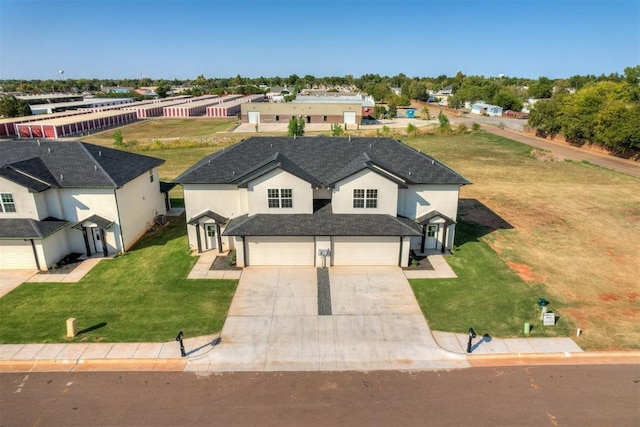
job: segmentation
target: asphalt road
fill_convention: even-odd
[[[519,132],[525,122],[521,120],[506,118],[499,118],[483,117],[469,114],[467,115],[457,116],[449,115],[450,119],[452,123],[464,123],[470,128],[474,121],[483,124],[482,129],[488,132],[508,138],[531,146],[549,151],[553,153],[560,158],[581,161],[587,161],[591,163],[636,177],[640,177],[640,162],[625,159],[585,149],[572,146],[568,144],[548,140]],[[505,125],[505,129],[502,129],[497,126],[496,121]]]
[[[582,366],[553,366],[482,368],[435,372],[400,372],[396,371],[360,372],[225,373],[206,375],[191,373],[26,373],[0,375],[0,425],[7,426],[190,426],[220,425],[231,426],[343,425],[392,426],[430,425],[445,426],[640,426],[640,368],[636,365],[586,365]]]

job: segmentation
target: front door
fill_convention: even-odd
[[[425,250],[426,249],[437,249],[438,224],[433,224],[435,225],[427,225],[426,232]]]
[[[94,248],[94,252],[97,254],[102,253],[103,249],[103,243],[101,239],[100,229],[96,227],[92,227],[91,230],[93,238]]]
[[[206,224],[205,227],[206,235],[206,239],[207,249],[215,249],[217,245],[216,231],[216,227],[215,224]]]

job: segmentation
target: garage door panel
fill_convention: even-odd
[[[354,236],[346,237],[341,236],[333,238],[333,265],[399,265],[400,241],[399,237],[391,236],[380,236],[376,237],[366,236]]]
[[[286,237],[276,236],[265,236],[261,237],[247,237],[247,265],[295,265],[314,266],[314,255],[315,246],[313,237],[303,236],[290,236]]]
[[[20,241],[10,241],[0,241],[0,269],[35,269],[36,267],[33,251],[30,242]]]

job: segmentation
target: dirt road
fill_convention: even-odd
[[[568,159],[578,161],[584,161],[633,176],[640,177],[640,162],[620,158],[572,146],[564,143],[551,141],[512,130],[507,128],[503,129],[487,123],[482,123],[482,129],[488,132],[514,140],[538,148],[552,152],[557,156],[563,159]],[[457,116],[449,115],[451,122],[455,124],[460,123],[465,123],[469,128],[474,121],[479,123],[482,121],[479,117]]]

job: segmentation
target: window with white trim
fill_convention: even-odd
[[[16,212],[16,208],[14,199],[12,194],[10,193],[0,193],[0,212],[4,213],[15,212]]]
[[[377,195],[378,197],[377,189],[353,189],[353,208],[377,208]]]
[[[292,208],[292,189],[268,189],[268,208]]]

